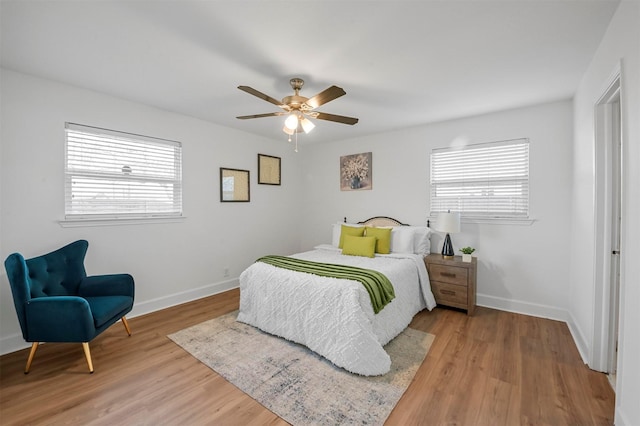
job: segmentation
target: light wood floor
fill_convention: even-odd
[[[278,425],[287,424],[192,357],[168,339],[166,335],[237,309],[239,298],[237,289],[232,291],[129,320],[133,335],[128,338],[122,325],[117,323],[91,343],[95,374],[89,375],[80,344],[41,344],[28,376],[22,373],[29,352],[25,350],[0,357],[0,423],[4,425],[48,424],[160,425]],[[481,308],[471,318],[458,311],[436,308],[433,312],[423,311],[416,316],[410,326],[436,335],[435,342],[412,383],[388,419],[387,425],[609,425],[613,424],[614,394],[604,374],[591,371],[582,363],[565,323]]]

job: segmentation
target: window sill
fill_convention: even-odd
[[[526,218],[528,219],[503,218],[461,218],[461,223],[491,224],[498,225],[517,225],[528,226],[532,225],[535,221],[535,219]]]
[[[65,228],[86,227],[111,226],[134,225],[150,224],[169,223],[182,223],[187,218],[184,216],[180,216],[178,217],[152,217],[130,218],[112,218],[90,219],[67,219],[58,221],[61,227]]]
[[[530,226],[537,220],[529,218],[524,219],[512,218],[485,218],[461,217],[461,223],[480,224],[501,225],[507,225]],[[437,223],[437,216],[429,218],[430,222]]]

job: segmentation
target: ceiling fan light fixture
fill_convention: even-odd
[[[283,128],[283,132],[289,135],[293,135],[295,133],[295,129],[291,129],[289,128],[285,125]]]
[[[298,117],[294,114],[290,114],[285,121],[285,128],[290,129],[293,133],[298,126]]]
[[[311,121],[305,117],[303,117],[300,119],[300,123],[305,133],[307,134],[315,128],[315,124]]]
[[[284,122],[283,132],[288,135],[288,140],[290,143],[295,133],[296,144],[295,149],[297,153],[297,135],[303,131],[307,134],[315,128],[315,124],[310,120],[306,116],[316,119],[351,125],[357,124],[358,120],[357,118],[319,112],[314,109],[346,94],[343,88],[333,85],[309,98],[300,95],[299,93],[304,84],[303,80],[299,78],[291,78],[290,83],[291,87],[294,91],[294,95],[288,96],[280,100],[274,98],[248,86],[238,86],[239,89],[251,95],[266,101],[280,108],[282,111],[269,113],[239,116],[235,118],[242,120],[278,116],[287,116]]]

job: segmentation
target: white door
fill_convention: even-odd
[[[621,216],[621,131],[619,90],[610,103],[611,131],[611,175],[611,250],[610,283],[610,315],[609,322],[608,363],[607,371],[615,387],[615,379],[616,375],[619,317],[620,256]]]

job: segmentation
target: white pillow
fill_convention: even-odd
[[[393,227],[391,235],[391,246],[390,248],[392,253],[414,253],[414,231],[410,227],[402,226]]]
[[[341,234],[341,226],[343,225],[353,227],[362,227],[365,225],[344,223],[340,222],[333,225],[332,236],[332,245],[336,247],[339,247],[340,238]]]
[[[431,229],[423,226],[398,226],[393,228],[391,239],[391,253],[411,253],[425,255],[430,253],[430,241]]]
[[[414,239],[414,253],[416,254],[425,255],[430,253],[430,236],[432,232],[430,228],[422,226],[410,227],[415,230]]]

